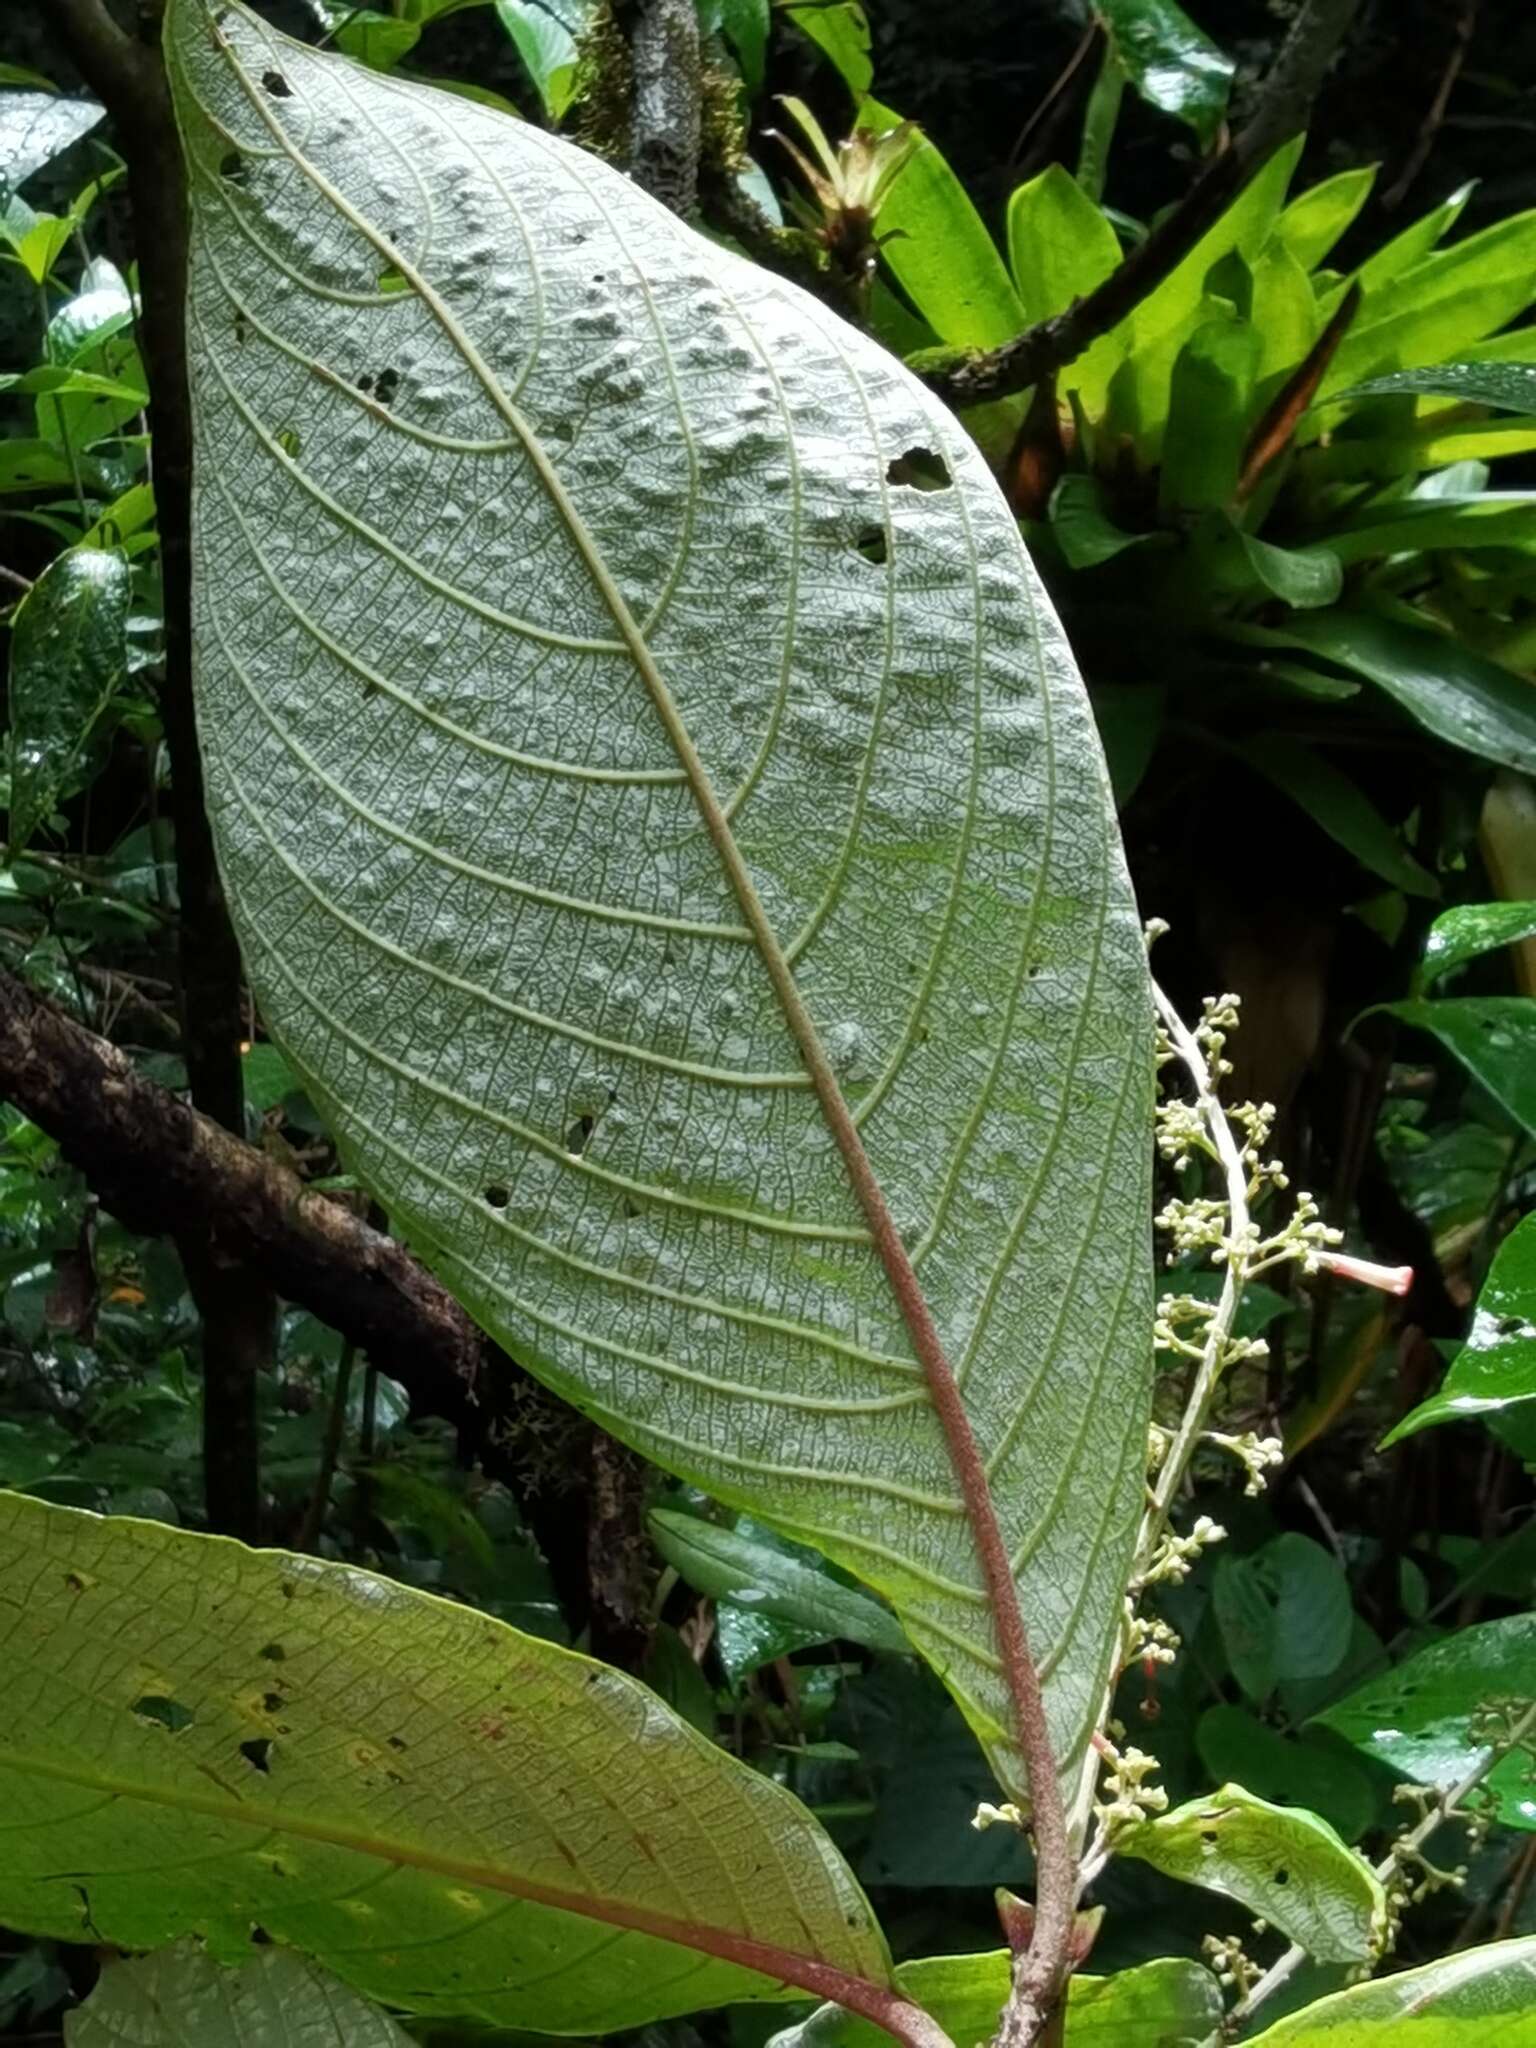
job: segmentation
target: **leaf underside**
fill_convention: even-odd
[[[1024,1781],[974,1529],[913,1341],[789,1015],[786,975],[815,1026],[963,1388],[1068,1769],[1102,1701],[1143,1463],[1149,1392],[1148,1009],[1142,948],[1087,702],[1002,499],[966,437],[895,361],[807,297],[691,233],[609,168],[527,125],[286,42],[243,9],[172,0],[167,43],[192,180],[198,703],[222,865],[262,1010],[394,1225],[539,1376],[650,1457],[832,1556],[889,1597],[1018,1792]],[[757,935],[729,862],[737,856],[763,911]]]

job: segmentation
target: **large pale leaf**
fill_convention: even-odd
[[[1475,1947],[1420,1967],[1354,1986],[1315,2002],[1250,2039],[1249,2048],[1389,2048],[1394,2036],[1419,2048],[1526,2048],[1533,2035],[1533,2014],[1536,2010],[1536,1936]]]
[[[102,1518],[0,1494],[0,1628],[7,1678],[0,1775],[6,1822],[0,1924],[64,1939],[143,1949],[197,1933],[224,1960],[249,1955],[252,1925],[314,1956],[373,1998],[414,2011],[559,2032],[614,2028],[743,1997],[773,1996],[785,1976],[812,1990],[821,1967],[874,1987],[890,1984],[889,1964],[869,1907],[833,1845],[793,1797],[698,1734],[635,1680],[472,1610],[348,1569],[141,1522]]]
[[[221,1965],[189,1942],[147,1956],[108,1964],[87,2000],[64,2018],[65,2048],[230,2048],[411,2048],[411,2037],[392,2019],[294,1951],[267,1946],[236,1968]]]
[[[1144,961],[1090,711],[1004,503],[964,433],[893,360],[810,299],[687,231],[614,172],[534,128],[290,44],[240,8],[172,0],[169,50],[194,189],[191,340],[198,453],[197,685],[221,860],[262,1007],[357,1173],[471,1309],[551,1383],[649,1456],[833,1557],[891,1598],[911,1639],[943,1673],[1014,1789],[1023,1777],[995,1616],[1011,1559],[1064,1763],[1080,1753],[1103,1694],[1142,1472],[1147,1408],[1146,1122],[1150,1093]],[[932,1331],[948,1353],[968,1417],[940,1418]]]

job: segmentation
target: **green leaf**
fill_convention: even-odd
[[[736,54],[748,96],[755,96],[762,88],[770,20],[769,0],[722,0],[720,28]]]
[[[82,394],[106,396],[125,399],[140,407],[147,403],[147,392],[110,378],[75,369],[44,364],[26,372],[0,375],[0,394],[11,393],[22,395],[44,394],[54,396],[61,394]]]
[[[1369,1865],[1322,1818],[1302,1808],[1276,1806],[1235,1784],[1227,1784],[1205,1799],[1195,1800],[1117,1836],[1116,1853],[1148,1862],[1163,1873],[1234,1899],[1271,1923],[1318,1961],[1363,1962],[1373,1958],[1385,1920],[1385,1896]]]
[[[778,1997],[820,1963],[870,1987],[889,1984],[889,1963],[866,1901],[830,1842],[792,1796],[688,1727],[634,1679],[471,1610],[350,1569],[124,1518],[103,1519],[0,1494],[0,1613],[5,1614],[8,1691],[0,1764],[8,1821],[0,1900],[4,1925],[52,1937],[143,1949],[195,1934],[220,1961],[249,1956],[251,1923],[335,1969],[356,1989],[402,2010],[555,2032],[604,2031],[739,1998]],[[722,1882],[721,1842],[754,1878],[749,1889]],[[69,1883],[58,1879],[60,1830],[68,1833]]]
[[[0,90],[0,206],[31,176],[97,126],[104,117],[104,107],[89,99],[65,99],[53,93],[23,90]]]
[[[944,344],[985,350],[1017,336],[1029,322],[997,248],[965,188],[935,144],[922,134],[887,189],[878,213],[882,257],[915,307]],[[871,99],[859,108],[858,125],[880,134],[898,125],[901,117]]]
[[[1383,273],[1382,281],[1368,287],[1359,313],[1335,355],[1319,394],[1323,398],[1381,373],[1452,360],[1463,346],[1493,334],[1517,317],[1536,296],[1536,209],[1507,218],[1402,270]]]
[[[0,437],[0,494],[29,493],[53,485],[71,485],[73,472],[62,450],[46,440]]]
[[[1385,820],[1358,785],[1331,761],[1282,733],[1271,732],[1236,749],[1251,769],[1288,795],[1309,818],[1374,874],[1410,894],[1432,897],[1440,894],[1437,881],[1409,852],[1397,830]]]
[[[1536,772],[1536,686],[1492,662],[1447,633],[1375,612],[1340,608],[1315,617],[1290,616],[1274,638],[1303,647],[1365,677],[1398,701],[1421,726],[1454,747],[1527,773]]]
[[[873,77],[868,19],[860,0],[814,0],[814,4],[785,6],[784,11],[790,20],[823,52],[857,102],[868,93]]]
[[[11,787],[9,834],[12,855],[23,848],[64,797],[76,789],[88,767],[90,739],[126,672],[131,571],[119,555],[77,548],[55,558],[12,614],[10,657]]]
[[[1275,225],[1274,234],[1306,272],[1313,270],[1320,264],[1359,213],[1369,195],[1378,169],[1373,165],[1340,172],[1301,193],[1284,208]]]
[[[1139,2048],[1172,2048],[1185,2039],[1205,2038],[1222,2018],[1222,1998],[1212,1974],[1194,1961],[1166,1957],[1103,1978],[1073,1974],[1068,1987],[1066,2037],[1070,2048],[1124,2048],[1133,2040]],[[933,2016],[955,2042],[970,2043],[992,2039],[1009,1988],[1011,1956],[1005,1951],[917,1959],[899,1966],[895,1977],[907,1996]],[[834,2005],[824,2005],[804,2021],[773,2036],[767,2048],[883,2048],[885,2037],[870,2023]]]
[[[1263,248],[1252,265],[1252,321],[1260,340],[1255,382],[1256,399],[1260,405],[1267,403],[1309,354],[1320,332],[1321,322],[1312,281],[1287,244],[1275,234]]]
[[[1251,426],[1259,347],[1258,333],[1248,321],[1217,317],[1203,323],[1180,350],[1172,366],[1159,489],[1159,510],[1166,515],[1224,505],[1235,492],[1244,444]]]
[[[1259,585],[1295,609],[1309,610],[1330,606],[1337,601],[1343,586],[1341,559],[1331,544],[1300,550],[1279,547],[1243,530],[1238,534],[1245,559]]]
[[[1517,492],[1478,492],[1468,495],[1449,490],[1429,490],[1430,477],[1412,498],[1363,509],[1328,533],[1327,546],[1342,562],[1362,561],[1378,555],[1442,549],[1473,551],[1481,548],[1530,550],[1536,543],[1536,494]]]
[[[1340,278],[1332,290],[1322,297],[1323,316],[1329,317],[1351,283],[1358,283],[1363,294],[1370,295],[1416,268],[1456,224],[1476,189],[1475,182],[1468,182],[1384,244],[1349,277]]]
[[[1009,262],[1025,325],[1031,325],[1060,313],[1105,280],[1120,263],[1119,241],[1104,215],[1061,164],[1054,164],[1012,192],[1007,215]],[[1076,390],[1090,419],[1102,412],[1111,375],[1124,356],[1128,335],[1124,323],[1100,338],[1060,372],[1060,390]]]
[[[1204,148],[1210,148],[1224,119],[1234,64],[1173,0],[1100,0],[1099,11],[1108,29],[1117,58],[1142,99],[1193,128]]]
[[[592,15],[590,0],[495,0],[496,13],[513,43],[551,121],[559,121],[570,107],[575,85],[580,38]]]
[[[365,8],[346,7],[342,21],[333,38],[336,48],[373,69],[384,72],[392,71],[415,47],[421,34],[421,24]]]
[[[1284,1735],[1243,1708],[1223,1703],[1209,1708],[1197,1723],[1196,1744],[1202,1764],[1216,1781],[1241,1780],[1248,1789],[1279,1805],[1307,1807],[1330,1823],[1347,1843],[1356,1841],[1374,1821],[1377,1805],[1375,1790],[1362,1768],[1352,1763],[1346,1751],[1330,1748],[1326,1734],[1319,1740],[1298,1740]]]
[[[1382,1007],[1405,1023],[1433,1034],[1526,1131],[1536,1136],[1536,1003],[1525,997],[1424,1000],[1409,999]]]
[[[1356,1985],[1312,2003],[1250,2039],[1249,2048],[1384,2048],[1394,2032],[1417,2048],[1525,2048],[1536,1998],[1536,1936],[1464,1950],[1427,1965]]]
[[[1499,1248],[1480,1293],[1467,1339],[1438,1391],[1414,1409],[1384,1438],[1382,1449],[1437,1423],[1498,1414],[1536,1402],[1536,1215],[1522,1220]]]
[[[649,1516],[650,1531],[663,1557],[694,1590],[797,1625],[815,1641],[841,1639],[873,1649],[901,1652],[909,1648],[905,1636],[892,1616],[866,1595],[840,1584],[815,1566],[742,1533],[676,1510],[654,1509]]]
[[[1340,402],[1410,392],[1483,405],[1501,411],[1536,415],[1536,363],[1484,361],[1480,362],[1452,362],[1376,377],[1337,394],[1328,402]]]
[[[1437,1641],[1321,1713],[1317,1719],[1410,1780],[1447,1790],[1456,1785],[1487,1755],[1486,1742],[1474,1739],[1472,1721],[1480,1709],[1513,1701],[1519,1710],[1531,1705],[1536,1664],[1536,1612],[1476,1624]],[[1536,1789],[1529,1752],[1517,1748],[1495,1765],[1484,1784],[1494,1795],[1498,1819],[1510,1826],[1536,1829]]]
[[[1052,536],[1069,566],[1078,570],[1095,567],[1131,548],[1149,543],[1167,547],[1168,535],[1157,531],[1131,532],[1114,525],[1105,508],[1103,487],[1097,478],[1071,471],[1061,477],[1052,494],[1049,509]]]
[[[224,1967],[188,1942],[133,1960],[107,1961],[92,1993],[63,2019],[65,2048],[129,2048],[154,2042],[156,2048],[411,2048],[410,2036],[385,2014],[291,1949],[264,1947],[237,1967]]]
[[[1222,1556],[1214,1581],[1213,1607],[1234,1677],[1251,1700],[1262,1703],[1279,1683],[1324,1676],[1335,1670],[1348,1650],[1352,1616],[1347,1582],[1335,1559],[1317,1543],[1294,1532],[1283,1533],[1247,1557]]]
[[[1149,1009],[1142,947],[1088,705],[999,491],[954,418],[881,350],[801,293],[691,233],[604,164],[537,130],[286,42],[234,5],[215,43],[198,0],[171,0],[172,71],[194,172],[199,698],[221,861],[262,1012],[353,1171],[470,1310],[551,1385],[654,1460],[835,1561],[887,1597],[1017,1792],[1024,1780],[983,1563],[990,1513],[1015,1573],[1065,1770],[1075,1769],[1100,1706],[1140,1487],[1147,1411]],[[966,1387],[988,1502],[928,1387],[939,1373],[904,1251]],[[377,184],[380,122],[410,159],[434,227]],[[306,292],[267,254],[299,225],[331,284]],[[253,161],[249,187],[219,175],[232,147]],[[865,1177],[886,1192],[898,1249]],[[387,269],[410,290],[372,294]]]
[[[1093,689],[1092,700],[1117,808],[1123,809],[1137,789],[1151,762],[1164,727],[1167,705],[1167,690],[1158,684],[1100,684]],[[1252,1298],[1252,1290],[1245,1294],[1245,1302]]]
[[[1457,905],[1436,918],[1426,938],[1418,982],[1426,988],[1460,970],[1473,959],[1536,933],[1536,901]]]

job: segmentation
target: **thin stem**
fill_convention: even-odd
[[[372,1481],[371,1468],[375,1450],[378,1376],[377,1368],[370,1361],[365,1368],[362,1407],[358,1434],[356,1478],[353,1507],[353,1546],[356,1554],[363,1555],[366,1550],[369,1525],[372,1517]]]
[[[353,1365],[357,1354],[355,1342],[348,1338],[341,1347],[315,1484],[294,1546],[301,1551],[313,1551],[317,1548],[337,1464],[344,1430]]]
[[[1536,1702],[1532,1703],[1514,1724],[1504,1740],[1488,1748],[1461,1780],[1437,1799],[1422,1819],[1406,1834],[1396,1839],[1375,1869],[1375,1876],[1385,1884],[1447,1820],[1454,1818],[1468,1796],[1486,1779],[1492,1769],[1536,1730]],[[1241,2024],[1301,1967],[1307,1958],[1307,1951],[1295,1944],[1282,1955],[1228,2014],[1222,2031],[1230,2039]]]
[[[111,883],[87,873],[64,860],[39,850],[29,849],[25,857],[28,863],[45,869],[63,880],[89,892],[120,903],[149,918],[168,924],[175,924],[174,914],[131,895]]]

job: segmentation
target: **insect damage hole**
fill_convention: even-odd
[[[270,1757],[273,1745],[271,1739],[262,1737],[250,1739],[242,1742],[238,1745],[240,1755],[255,1769],[263,1774],[270,1774]]]
[[[408,282],[402,270],[397,265],[389,265],[379,271],[376,282],[380,294],[395,295],[408,291]]]
[[[378,374],[374,386],[374,395],[378,403],[384,406],[389,406],[397,395],[401,381],[400,372],[395,368],[387,367]]]
[[[910,449],[890,462],[886,474],[889,484],[930,492],[950,489],[953,480],[948,466],[941,456],[931,449],[921,446]]]
[[[263,73],[262,84],[267,93],[274,98],[285,98],[292,97],[292,89],[282,74],[274,69]]]
[[[510,1199],[510,1192],[507,1186],[498,1183],[488,1185],[482,1192],[482,1198],[491,1208],[498,1211],[503,1210],[508,1206]]]
[[[174,1699],[159,1695],[145,1695],[133,1702],[131,1711],[143,1720],[157,1724],[174,1735],[193,1725],[194,1716],[191,1711]]]
[[[229,151],[222,157],[219,167],[219,177],[227,183],[243,186],[248,184],[250,175],[249,166],[238,151]]]
[[[871,526],[862,530],[855,539],[853,544],[855,551],[867,561],[877,565],[886,564],[889,554],[888,538],[885,529]]]

